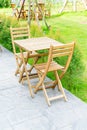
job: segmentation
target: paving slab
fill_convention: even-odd
[[[16,67],[15,59],[13,53],[12,53],[4,48],[2,48],[2,52],[0,52],[0,130],[87,130],[87,104],[82,101],[69,92],[70,91],[65,90],[66,96],[67,94],[68,101],[66,102],[62,99],[57,100],[53,101],[51,107],[48,107],[47,103],[46,102],[42,91],[38,92],[34,97],[33,100],[30,96],[30,95],[27,82],[24,82],[24,85],[20,84],[18,81],[18,75],[17,78],[14,74]],[[50,89],[48,90],[47,90],[50,96],[57,93],[57,89],[52,90]],[[34,85],[38,82],[38,78],[31,80],[31,84]],[[46,80],[51,80],[48,78],[46,78]]]

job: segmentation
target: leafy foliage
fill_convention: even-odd
[[[12,51],[12,46],[11,39],[10,30],[10,26],[15,27],[17,27],[19,24],[17,20],[16,19],[9,16],[5,16],[5,14],[1,15],[0,14],[0,18],[2,22],[1,21],[0,28],[0,43],[2,43],[2,45],[11,51]]]
[[[5,7],[9,7],[10,5],[10,0],[0,0],[0,8]]]

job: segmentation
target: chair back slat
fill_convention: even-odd
[[[16,28],[12,28],[12,31],[16,31],[23,30],[27,30],[29,28],[25,27],[20,27]]]
[[[68,51],[70,52],[64,52],[56,54],[53,54],[53,58],[58,57],[70,55],[71,52],[72,54],[72,51]]]
[[[60,45],[62,46],[53,47],[52,56],[53,58],[63,56],[68,56],[73,53],[73,47],[74,49],[73,43],[69,43],[71,44]]]
[[[53,52],[54,54],[59,53],[63,53],[61,52],[65,53],[64,52],[72,51],[72,48],[59,48],[61,49],[57,48],[59,49],[54,49]]]
[[[28,30],[23,30],[19,31],[13,31],[13,35],[22,34],[28,34]]]
[[[15,38],[27,37],[28,37],[28,34],[18,34],[13,36]]]
[[[14,28],[10,27],[11,36],[13,49],[14,53],[16,53],[16,48],[15,47],[14,40],[27,38],[31,38],[30,37],[29,27],[27,26],[28,27],[24,27]]]
[[[11,28],[11,33],[14,40],[18,38],[26,37],[29,38],[30,36],[29,28],[27,27],[22,27],[18,28]]]

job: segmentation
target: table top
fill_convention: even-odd
[[[37,38],[32,38],[20,40],[14,40],[14,43],[23,49],[27,51],[34,51],[46,49],[49,49],[51,45],[56,46],[63,44],[62,43],[47,37],[39,37]]]

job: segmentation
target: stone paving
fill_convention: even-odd
[[[41,91],[37,93],[33,99],[30,96],[28,88],[27,82],[23,85],[18,83],[18,77],[14,76],[14,73],[16,68],[15,59],[12,53],[3,48],[3,52],[1,53],[0,54],[0,130],[87,130],[87,104],[86,104],[76,97],[66,90],[65,91],[68,98],[68,102],[65,102],[63,99],[59,100],[61,99],[52,102],[50,107],[48,107],[48,106],[43,95],[43,92]],[[31,83],[34,84],[36,83],[38,79],[35,79],[31,80]],[[56,93],[56,89],[51,91],[54,93]]]

